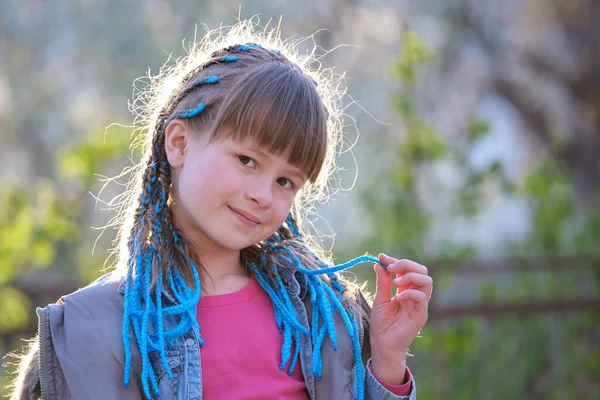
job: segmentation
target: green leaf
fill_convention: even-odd
[[[13,288],[5,286],[0,286],[0,303],[2,306],[2,311],[0,314],[0,333],[7,333],[11,331],[19,330],[25,328],[29,323],[29,315],[31,307],[31,303],[27,297],[19,291]]]

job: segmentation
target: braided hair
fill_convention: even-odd
[[[158,384],[149,356],[149,352],[158,352],[165,371],[172,378],[165,350],[179,337],[192,330],[203,347],[201,330],[196,319],[196,307],[201,295],[202,265],[198,262],[197,250],[174,225],[170,209],[171,172],[165,153],[165,126],[174,119],[184,120],[194,128],[209,128],[213,139],[219,135],[232,135],[236,140],[260,131],[259,144],[276,154],[289,153],[289,162],[303,170],[311,183],[302,194],[304,200],[320,195],[327,186],[323,184],[333,164],[333,155],[337,141],[332,133],[340,131],[339,109],[335,102],[328,102],[326,92],[318,93],[317,80],[277,49],[273,50],[254,41],[230,43],[211,52],[204,62],[185,67],[185,74],[175,75],[175,80],[163,82],[169,95],[153,99],[162,105],[149,115],[147,151],[140,172],[130,184],[129,191],[134,194],[130,216],[122,226],[119,272],[125,277],[125,299],[122,335],[125,351],[124,386],[128,387],[131,370],[131,334],[132,330],[142,358],[141,381],[146,398],[160,395]],[[312,373],[320,380],[322,373],[321,349],[326,335],[330,338],[333,348],[337,348],[337,334],[333,320],[335,312],[339,313],[354,345],[358,394],[361,400],[364,396],[363,367],[360,349],[359,326],[348,300],[348,286],[336,273],[364,261],[378,262],[374,257],[364,256],[335,267],[328,267],[326,260],[302,233],[299,224],[301,215],[308,210],[306,203],[296,201],[287,219],[279,229],[263,241],[240,251],[240,257],[272,300],[275,320],[284,338],[281,354],[281,371],[289,364],[288,373],[292,373],[298,362],[301,335],[310,336],[313,344]],[[312,309],[311,326],[304,326],[297,318],[280,272],[282,268],[291,268],[305,276]],[[255,37],[252,24],[246,22],[234,27],[227,39],[245,32],[245,37]],[[266,104],[255,96],[257,87],[267,88],[274,97]],[[163,324],[164,316],[178,316],[178,324],[167,330]],[[167,289],[177,301],[174,305],[163,304],[163,293]],[[304,108],[300,112],[294,113],[292,101]],[[279,89],[293,85],[292,100],[289,93]],[[273,32],[261,38],[270,43]]]

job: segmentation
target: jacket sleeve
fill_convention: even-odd
[[[407,396],[399,396],[393,393],[386,388],[374,377],[369,368],[371,353],[370,342],[369,338],[370,332],[370,328],[369,324],[370,318],[370,306],[368,302],[360,292],[358,298],[358,303],[362,309],[363,335],[362,352],[361,356],[365,365],[365,400],[416,400],[416,388],[414,376],[412,377],[411,390]]]
[[[39,375],[39,342],[37,337],[32,339],[26,351],[21,354],[13,354],[9,357],[14,358],[17,368],[12,382],[9,386],[9,400],[37,400],[41,398]]]
[[[416,400],[416,388],[414,378],[414,376],[412,380],[410,393],[406,396],[400,396],[393,393],[384,387],[373,375],[370,370],[367,363],[365,374],[365,400]]]

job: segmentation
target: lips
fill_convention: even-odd
[[[252,214],[236,208],[230,207],[229,207],[233,212],[237,214],[250,223],[257,224],[261,224],[260,219]]]

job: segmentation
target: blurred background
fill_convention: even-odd
[[[259,14],[262,25],[283,15],[282,36],[301,38],[316,33],[313,40],[326,51],[347,43],[326,56],[323,63],[348,73],[348,143],[359,142],[339,160],[346,171],[341,176],[342,192],[320,208],[314,220],[326,239],[340,262],[362,254],[384,252],[426,264],[435,282],[428,323],[414,343],[408,362],[417,381],[419,399],[599,399],[600,391],[600,1],[592,0],[307,0],[301,1],[259,0],[233,1],[1,0],[0,15],[0,356],[19,348],[36,333],[35,307],[47,304],[100,276],[115,232],[101,229],[115,214],[104,204],[120,193],[121,185],[111,183],[102,193],[103,178],[115,176],[137,156],[128,150],[132,119],[128,109],[133,80],[150,70],[155,74],[168,57],[185,55],[184,38],[202,37],[205,23],[210,29]],[[352,273],[373,287],[372,265],[357,266]],[[5,385],[9,359],[3,359],[0,384]],[[300,46],[308,51],[314,45],[311,39]]]

